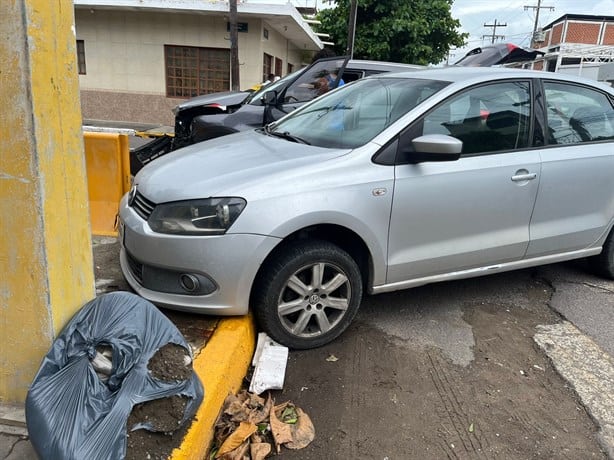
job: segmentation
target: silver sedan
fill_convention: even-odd
[[[141,295],[162,306],[201,313],[237,315],[253,311],[261,327],[274,339],[293,348],[318,347],[336,338],[351,322],[365,292],[371,294],[586,257],[597,272],[614,279],[614,90],[596,82],[557,74],[498,68],[447,68],[365,78],[330,92],[267,127],[188,146],[145,167],[135,178],[135,188],[121,200],[121,266],[128,283]]]

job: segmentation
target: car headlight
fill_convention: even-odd
[[[236,197],[225,197],[223,198],[213,198],[166,203],[157,205],[148,219],[148,223],[153,231],[160,233],[187,235],[215,235],[224,234],[238,217],[246,205],[246,200]]]

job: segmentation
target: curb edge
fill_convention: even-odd
[[[205,389],[205,396],[196,414],[195,419],[190,427],[179,448],[174,449],[169,458],[173,460],[203,460],[207,454],[213,435],[214,424],[227,394],[236,392],[240,387],[250,364],[255,347],[255,327],[252,314],[241,317],[225,318],[219,322],[213,334],[201,352],[193,361],[193,367],[200,379]]]

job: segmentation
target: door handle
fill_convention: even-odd
[[[527,181],[535,179],[538,175],[535,173],[525,173],[521,174],[517,174],[512,176],[511,179],[512,181],[517,182]]]

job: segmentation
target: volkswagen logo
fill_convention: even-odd
[[[317,294],[312,294],[309,298],[309,302],[312,306],[313,305],[317,304],[320,300],[320,296]]]

